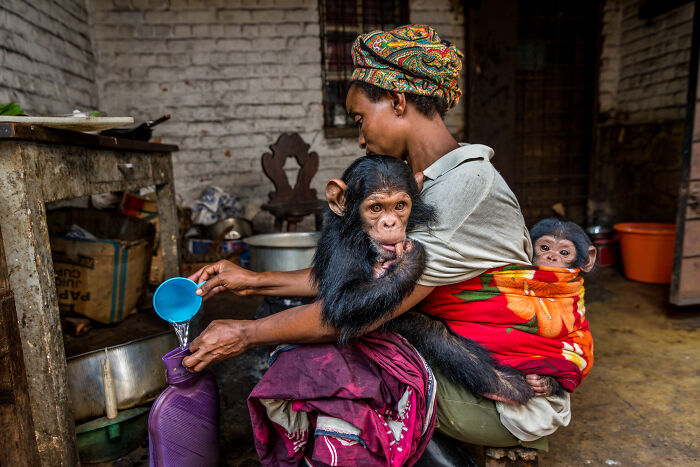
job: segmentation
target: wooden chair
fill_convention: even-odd
[[[261,160],[264,173],[274,183],[275,191],[269,193],[269,201],[261,207],[272,214],[275,219],[274,227],[276,232],[282,232],[285,220],[287,224],[287,231],[292,232],[296,231],[296,224],[309,215],[315,215],[315,230],[320,230],[322,219],[321,215],[327,204],[325,200],[318,199],[315,189],[310,188],[310,183],[318,168],[319,161],[317,152],[309,152],[309,145],[305,143],[298,133],[284,133],[278,139],[276,143],[270,146],[272,153],[264,153]],[[291,188],[283,167],[288,157],[293,157],[300,167],[298,172],[295,186]]]

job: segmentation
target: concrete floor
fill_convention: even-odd
[[[625,280],[615,269],[602,268],[587,278],[586,307],[595,345],[595,361],[593,369],[573,396],[573,418],[570,426],[559,430],[550,438],[550,452],[540,456],[540,466],[576,465],[669,466],[700,465],[700,404],[700,307],[678,308],[668,304],[669,286],[643,284]]]
[[[700,434],[700,308],[676,308],[668,304],[668,286],[644,284],[628,281],[614,268],[601,268],[586,278],[586,299],[587,313],[595,343],[595,362],[592,371],[573,396],[573,418],[570,426],[562,429],[550,437],[550,451],[540,454],[540,466],[683,466],[700,465],[700,443],[696,440]],[[254,449],[245,399],[265,367],[266,349],[258,349],[214,366],[221,393],[222,465],[244,467],[259,465]],[[202,318],[202,326],[211,320],[226,317],[251,318],[261,299],[220,294],[206,304]],[[145,461],[143,454],[135,453],[134,463],[126,459],[110,465],[138,465]]]

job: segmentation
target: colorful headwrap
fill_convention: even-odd
[[[443,97],[448,102],[448,110],[456,105],[461,94],[458,82],[463,54],[450,42],[441,40],[433,28],[425,25],[406,25],[390,31],[374,31],[358,36],[353,45],[352,52],[353,61],[355,68],[351,79],[367,82],[383,89],[423,95]]]

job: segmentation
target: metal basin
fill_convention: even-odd
[[[167,385],[161,356],[179,345],[173,331],[168,332],[107,348],[116,389],[117,409],[122,410],[137,406],[155,398]],[[105,401],[101,362],[105,357],[105,348],[76,356],[67,359],[67,372],[69,389],[75,420],[80,421],[98,417],[105,415]]]
[[[273,271],[292,271],[310,267],[313,259],[320,234],[319,232],[291,232],[289,233],[280,233],[262,234],[249,237],[244,241],[250,246],[250,259],[251,269],[256,272]]]

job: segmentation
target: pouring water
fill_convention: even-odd
[[[189,279],[181,277],[175,277],[165,281],[157,288],[153,298],[153,303],[156,313],[162,318],[171,323],[179,340],[181,350],[186,350],[188,346],[188,337],[190,321],[193,316],[198,312],[202,302],[202,297],[196,294],[196,290],[201,284],[197,284]]]
[[[186,350],[188,347],[188,336],[190,321],[189,320],[182,322],[178,323],[174,322],[171,322],[179,341],[181,350]]]

